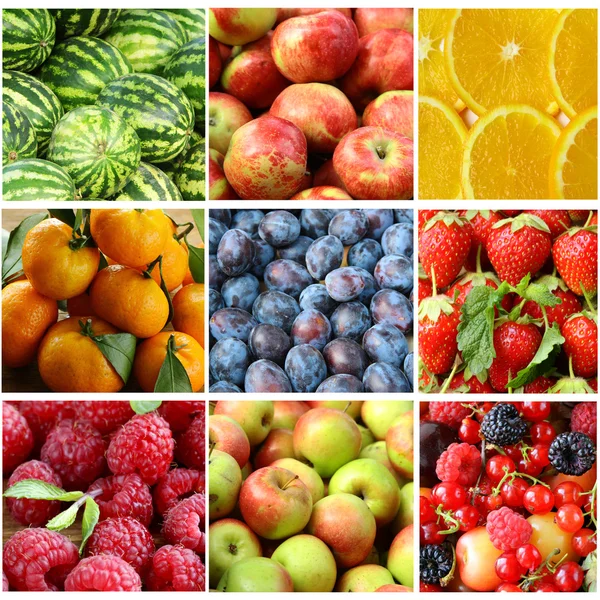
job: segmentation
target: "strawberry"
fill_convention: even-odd
[[[557,237],[566,231],[571,227],[572,223],[568,210],[543,210],[526,210],[525,213],[537,216],[545,222],[549,229],[553,239]]]
[[[475,376],[471,376],[468,381],[465,381],[464,376],[464,370],[454,376],[448,387],[448,392],[452,391],[455,393],[479,393],[483,394],[494,393],[494,391],[490,384],[486,381],[482,383]]]
[[[456,303],[461,307],[465,302],[468,295],[474,287],[484,285],[492,288],[497,289],[500,282],[496,276],[490,272],[483,273],[479,272],[467,272],[450,287],[446,293],[450,298],[454,298]],[[506,295],[502,300],[501,305],[507,312],[511,309],[511,295]],[[458,293],[455,298],[456,292]]]
[[[435,210],[426,210],[418,210],[418,227],[419,231],[424,227],[428,220],[435,216],[437,214],[443,211]]]
[[[544,376],[540,376],[533,381],[529,383],[524,386],[524,394],[546,393],[548,389],[557,383],[558,379]]]
[[[492,386],[497,392],[507,392],[507,382],[516,377],[519,371],[527,367],[535,355],[541,342],[542,337],[537,327],[530,323],[521,323],[513,321],[503,321],[493,332],[493,343],[496,356],[493,360],[489,370],[489,379]]]
[[[438,289],[444,288],[450,284],[461,271],[471,246],[472,230],[471,225],[454,213],[440,212],[428,221],[420,232],[419,239],[419,253],[424,270],[427,275]]]
[[[521,213],[522,212],[521,210],[517,210],[511,209],[512,210],[504,209],[502,211],[506,216],[511,217],[515,217]]]
[[[432,282],[427,279],[419,278],[418,281],[418,302],[419,304],[426,298],[431,296],[433,292]]]
[[[437,376],[429,372],[425,366],[422,360],[419,360],[419,391],[426,393],[435,393],[440,390],[439,381]]]
[[[584,295],[584,291],[593,295],[597,290],[598,250],[597,226],[580,228],[573,228],[560,236],[555,240],[552,249],[552,254],[557,270],[569,288],[577,295]]]
[[[486,249],[491,262],[500,279],[507,282],[515,287],[527,274],[534,274],[542,268],[551,251],[551,235],[548,226],[536,215],[521,214],[516,217],[500,221],[492,227],[486,245]]]
[[[569,215],[573,222],[578,223],[585,223],[589,217],[590,210],[569,210]]]
[[[491,229],[494,224],[502,219],[498,212],[489,210],[462,210],[457,213],[469,222],[473,229],[471,248],[465,266],[466,270],[475,271],[477,262],[477,255],[480,251],[480,263],[482,267],[487,270],[491,265],[485,249],[485,245]]]
[[[587,312],[574,314],[566,321],[561,329],[561,333],[565,339],[563,348],[569,359],[572,364],[572,369],[574,374],[579,377],[588,378],[596,376],[598,368],[598,330],[595,316]]]
[[[597,377],[594,377],[587,382],[590,387],[596,392],[598,391],[597,384]]]
[[[594,225],[598,226],[598,215],[597,211],[594,211],[594,213],[588,224],[589,226]]]

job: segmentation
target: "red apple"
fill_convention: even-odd
[[[252,120],[252,115],[242,102],[230,95],[219,92],[209,92],[209,147],[215,149],[225,156],[228,149],[230,141],[235,131],[243,125]]]
[[[223,42],[218,42],[219,51],[221,59],[222,64],[226,63],[228,61],[232,54],[232,47],[222,43]]]
[[[211,415],[209,418],[209,440],[211,445],[217,450],[225,452],[233,457],[242,469],[247,463],[250,455],[250,445],[248,438],[243,429],[234,419],[224,415]]]
[[[214,200],[232,200],[239,199],[237,195],[226,179],[223,169],[223,165],[224,157],[221,153],[214,149],[210,149],[209,154],[209,199]]]
[[[239,497],[239,507],[245,522],[256,534],[267,539],[276,540],[286,538],[299,532],[304,528],[310,519],[312,506],[312,498],[309,490],[299,477],[290,471],[276,467],[266,467],[257,470],[249,476],[242,486]]]
[[[345,190],[344,184],[341,179],[334,170],[333,160],[329,159],[319,167],[315,173],[313,183],[314,187],[326,186],[330,186]]]
[[[398,29],[383,29],[360,38],[358,54],[356,60],[341,82],[341,89],[360,113],[375,98],[387,91],[402,90],[413,90],[413,36],[408,32]]]
[[[309,410],[309,408],[304,401],[273,401],[274,413],[272,427],[275,428],[281,428],[293,430],[300,416]]]
[[[321,186],[304,190],[301,192],[294,195],[291,200],[342,200],[353,199],[345,191],[339,188],[331,186]]]
[[[256,453],[254,459],[254,464],[257,469],[270,466],[274,461],[285,458],[294,458],[293,431],[288,429],[272,429],[269,434]]]
[[[353,21],[337,11],[332,10],[306,16],[301,16],[286,20],[276,28],[271,45],[272,54],[278,68],[286,78],[296,83],[325,82],[341,77],[352,65],[356,58],[358,49],[358,33]]]
[[[413,141],[401,135],[378,127],[361,127],[344,137],[335,150],[333,158],[334,168],[350,195],[356,199],[392,199],[399,200],[413,198]]]
[[[412,592],[413,588],[397,584],[386,584],[376,589],[375,592]]]
[[[305,175],[307,163],[307,146],[305,136],[297,126],[286,120],[267,115],[254,120],[239,128],[233,135],[224,162],[224,170],[228,180],[238,195],[243,199],[288,199],[299,189]]]
[[[218,83],[221,74],[222,66],[221,55],[220,55],[218,42],[214,38],[209,36],[209,87],[211,88]]]
[[[370,103],[366,108],[363,114],[362,122],[363,126],[377,126],[400,134],[413,140],[413,91],[389,91],[381,95]]]
[[[357,127],[357,117],[352,105],[343,93],[333,86],[321,83],[294,84],[282,91],[273,103],[270,109],[270,114],[288,120],[297,125],[306,137],[309,153],[332,153],[342,137]]]
[[[413,8],[356,8],[354,15],[354,21],[357,27],[360,37],[364,36],[383,29],[402,29],[410,33],[413,32]]]
[[[230,45],[242,45],[258,39],[266,34],[274,26],[277,16],[277,9],[273,8],[215,8],[209,10],[209,34],[222,43]]]
[[[277,23],[280,23],[290,18],[301,16],[305,16],[331,10],[335,10],[343,14],[349,18],[352,18],[352,9],[348,8],[280,8],[278,12]]]

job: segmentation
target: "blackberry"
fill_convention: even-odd
[[[579,432],[567,432],[558,435],[552,442],[550,446],[548,456],[553,467],[559,472],[568,475],[580,476],[587,472],[594,464],[596,457],[596,452],[595,447],[592,441],[586,434]]]
[[[520,441],[524,436],[527,430],[526,423],[521,419],[517,410],[512,404],[496,404],[484,417],[481,424],[481,432],[487,442],[500,446],[513,445]]]
[[[453,565],[453,553],[448,544],[442,545],[426,545],[420,548],[420,563],[419,565],[421,582],[439,585],[441,580],[447,576],[451,572]]]

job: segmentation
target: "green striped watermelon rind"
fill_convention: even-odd
[[[107,31],[114,24],[121,14],[123,9],[49,9],[55,19],[57,40],[75,36],[92,36],[96,37],[100,36]]]
[[[49,59],[41,67],[39,76],[42,82],[55,92],[66,111],[82,106],[94,104],[99,93],[107,84],[119,77],[133,72],[133,68],[128,60],[119,49],[105,41],[94,37],[77,36],[68,38],[57,45]]]
[[[9,102],[3,100],[2,105],[2,164],[4,165],[28,158],[36,158],[38,144],[35,130],[31,123],[25,114]]]
[[[206,34],[206,17],[204,9],[162,9],[178,21],[183,27],[186,33],[188,41],[201,37],[204,38]]]
[[[124,187],[110,200],[123,201],[182,201],[182,196],[178,189],[175,185],[163,171],[156,166],[147,163],[141,162],[136,172]]]
[[[3,181],[2,192],[4,201],[69,201],[76,199],[76,189],[73,181],[65,169],[50,161],[38,159],[26,159],[9,164],[3,167]]]
[[[190,151],[183,162],[179,167],[175,176],[175,182],[179,189],[184,201],[199,200],[205,200],[206,190],[206,172],[205,149],[204,144],[198,144]]]

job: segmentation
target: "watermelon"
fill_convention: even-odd
[[[36,158],[37,154],[37,139],[35,131],[29,120],[25,114],[7,102],[3,101],[2,106],[3,110],[2,115],[2,163],[3,165],[27,158]]]
[[[194,107],[197,121],[204,116],[206,83],[205,70],[205,42],[203,38],[197,38],[187,43],[171,57],[165,68],[164,76],[184,92],[191,101]]]
[[[129,181],[112,200],[127,201],[178,201],[182,200],[182,196],[173,182],[160,169],[153,165],[141,162],[137,171]]]
[[[2,75],[3,81],[3,98],[23,112],[28,118],[36,132],[38,144],[38,156],[43,156],[48,146],[51,134],[56,124],[64,113],[63,107],[54,92],[39,80],[29,75],[15,71],[4,71]]]
[[[177,20],[184,27],[188,41],[197,38],[205,38],[205,13],[204,9],[162,9]]]
[[[57,45],[49,59],[45,62],[40,71],[40,79],[53,90],[60,100],[65,110],[68,111],[81,106],[94,104],[99,93],[106,85],[116,78],[133,72],[133,68],[126,57],[115,47],[101,39],[90,37],[72,37]]]
[[[54,20],[47,9],[4,9],[2,13],[3,47],[3,69],[15,70],[29,72],[35,70],[48,58],[55,44],[56,30]]]
[[[187,40],[185,31],[178,21],[163,11],[155,10],[129,10],[118,20],[105,37],[106,41],[119,48],[132,64],[134,71],[144,73],[161,74],[171,55],[179,49]]]
[[[99,95],[96,103],[114,111],[126,120],[136,131],[141,141],[142,157],[145,162],[157,163],[171,160],[183,151],[194,127],[194,111],[191,102],[180,89],[162,77],[145,73],[135,73],[118,78],[106,86]]]
[[[56,24],[57,39],[61,39],[74,36],[99,36],[106,32],[115,22],[121,13],[123,9],[51,9],[50,11],[54,16]]]
[[[205,175],[206,171],[205,158],[205,144],[199,144],[192,149],[179,167],[175,175],[175,182],[179,189],[184,200],[205,200]]]
[[[3,184],[2,188],[3,200],[7,201],[70,201],[76,199],[76,189],[73,181],[65,169],[49,161],[38,159],[25,159],[3,166]]]
[[[72,178],[82,198],[111,196],[120,190],[134,174],[140,164],[140,141],[134,130],[115,113],[105,108],[93,106],[83,106],[75,109],[66,114],[58,123],[52,135],[48,151],[48,159],[64,167]]]

